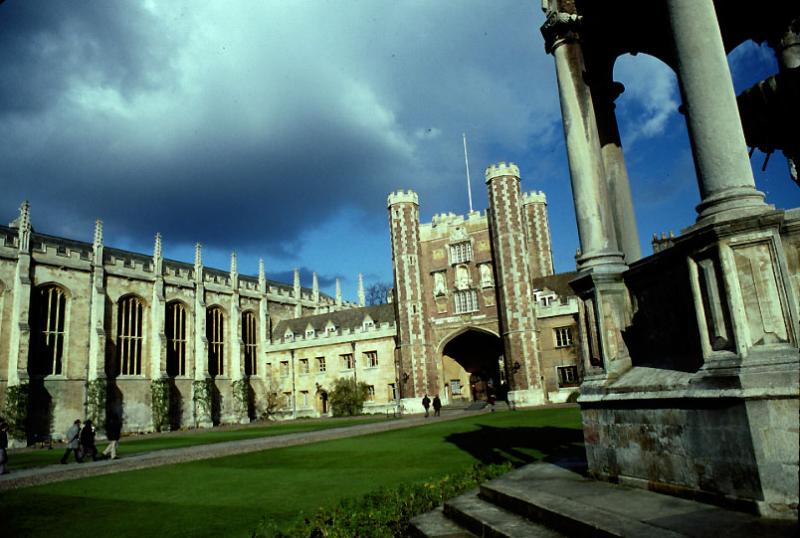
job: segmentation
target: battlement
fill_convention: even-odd
[[[417,193],[411,190],[404,191],[398,190],[397,192],[393,192],[389,194],[387,202],[389,208],[390,207],[395,204],[404,203],[412,203],[416,205],[419,205]]]
[[[547,203],[545,193],[542,191],[532,191],[523,193],[523,205],[535,203]]]
[[[501,163],[493,164],[486,168],[485,174],[485,178],[487,182],[496,177],[507,176],[513,176],[519,178],[520,174],[518,166],[513,163],[499,162]]]

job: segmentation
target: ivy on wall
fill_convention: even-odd
[[[101,430],[105,430],[106,426],[107,379],[98,378],[87,383],[87,418],[91,420],[95,427]]]
[[[151,404],[153,425],[156,431],[161,431],[168,430],[170,425],[169,409],[170,405],[170,397],[171,387],[168,379],[163,378],[153,380],[151,384]]]
[[[212,411],[213,383],[213,379],[206,379],[202,380],[195,380],[192,385],[193,389],[193,402],[195,410],[195,421],[198,422],[198,417],[206,417],[210,419]]]
[[[236,414],[241,418],[246,418],[248,414],[249,386],[247,379],[240,379],[232,382],[231,389],[232,387],[232,394],[234,401]]]
[[[14,439],[26,439],[26,430],[29,390],[29,384],[25,382],[18,385],[12,385],[7,387],[5,400],[2,413],[9,426],[9,432]]]

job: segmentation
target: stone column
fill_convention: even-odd
[[[92,382],[96,379],[105,379],[106,336],[105,319],[106,302],[105,275],[103,261],[103,234],[102,221],[98,219],[95,224],[93,247],[90,308],[89,355],[88,382]]]
[[[242,319],[238,268],[237,263],[237,256],[234,251],[231,255],[230,278],[232,291],[231,295],[229,333],[230,347],[229,376],[231,380],[231,394],[233,402],[231,409],[232,419],[241,423],[249,423],[248,408],[249,382],[244,376],[244,345],[242,337]]]
[[[29,212],[29,204],[26,200],[20,208],[20,213],[16,222],[18,230],[18,240],[17,261],[12,291],[12,306],[10,324],[10,343],[8,361],[8,378],[4,408],[0,412],[6,416],[10,426],[9,435],[9,447],[26,447],[26,420],[30,386],[27,366],[30,342],[30,304],[32,284],[31,270],[30,238],[32,231]]]
[[[336,277],[335,284],[335,299],[336,311],[341,310],[342,304],[342,292],[341,288],[340,279]]]
[[[400,358],[399,377],[401,402],[407,411],[416,412],[422,410],[420,400],[426,392],[435,393],[439,386],[436,368],[431,364],[433,360],[427,332],[427,324],[428,320],[422,288],[419,229],[419,205],[417,193],[411,191],[399,191],[388,196],[389,220],[392,246],[396,317],[397,321],[397,346]]]
[[[586,321],[587,338],[590,344],[583,352],[585,363],[598,366],[593,372],[601,384],[629,369],[632,364],[621,333],[631,323],[630,301],[621,275],[627,268],[618,245],[616,228],[610,203],[609,187],[591,91],[585,80],[593,78],[586,72],[583,53],[579,40],[580,17],[574,14],[551,11],[543,28],[547,51],[554,55],[575,208],[581,247],[577,262],[580,275],[571,284],[583,302],[587,314]]]
[[[101,431],[106,429],[107,417],[106,413],[109,399],[108,388],[109,383],[106,374],[106,330],[105,323],[106,303],[107,299],[105,285],[102,221],[98,219],[95,224],[90,282],[89,351],[87,374],[87,383],[86,414]]]
[[[365,292],[364,288],[363,277],[361,273],[358,273],[358,306],[364,307],[366,303],[365,296]]]
[[[31,270],[30,238],[32,230],[30,220],[30,206],[28,201],[24,201],[20,208],[19,216],[16,221],[18,237],[17,262],[14,277],[10,332],[10,343],[8,367],[8,386],[26,384],[28,380],[27,362],[29,354],[30,332],[30,302],[32,285]]]
[[[562,13],[550,13],[543,29],[546,38],[548,51],[554,55],[562,115],[578,230],[582,253],[578,260],[579,269],[605,265],[620,270],[624,266],[621,252],[618,247],[602,153],[591,92],[587,84],[583,54],[577,33],[578,20],[576,16]]]
[[[231,296],[229,330],[230,352],[229,377],[234,381],[242,379],[243,375],[243,343],[241,333],[241,307],[240,302],[239,279],[237,264],[237,257],[235,251],[231,255],[230,277],[231,287]]]
[[[504,356],[510,384],[509,400],[521,405],[541,405],[548,400],[543,387],[536,329],[536,313],[531,287],[521,201],[519,170],[515,164],[500,163],[487,168],[485,174],[490,204],[489,221],[497,278],[495,285],[498,299],[498,312],[504,348]]]
[[[163,264],[161,236],[158,232],[155,237],[153,260],[153,269],[155,280],[153,286],[151,305],[151,369],[150,376],[153,381],[166,378],[166,345],[165,322],[166,302],[164,290]]]
[[[268,285],[266,279],[264,262],[263,258],[259,260],[259,289],[261,297],[259,303],[259,330],[260,350],[261,354],[265,353],[266,347],[271,343],[269,310],[268,299]],[[261,359],[259,358],[259,365],[261,365]]]
[[[716,15],[713,0],[667,0],[667,6],[675,49],[678,75],[702,201],[697,207],[698,225],[768,210],[762,193],[756,190],[719,25]]]
[[[213,427],[212,412],[212,400],[213,396],[212,381],[208,373],[208,341],[206,333],[206,304],[204,294],[204,273],[201,254],[201,245],[196,243],[194,272],[195,282],[194,313],[194,370],[193,395],[195,422],[196,427]]]
[[[617,242],[624,255],[626,264],[630,264],[641,258],[641,251],[628,174],[621,144],[621,140],[615,110],[615,100],[624,89],[624,85],[612,81],[611,67],[598,74],[596,82],[591,85],[592,98],[595,108],[597,125],[612,214]]]
[[[315,314],[319,313],[320,301],[320,293],[317,273],[312,271],[312,300],[314,303],[314,312]]]
[[[301,296],[302,294],[300,280],[300,276],[299,269],[295,267],[294,271],[293,288],[293,296],[296,301],[295,306],[294,317],[298,318],[302,317],[302,306],[301,302],[302,298]]]

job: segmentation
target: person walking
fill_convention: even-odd
[[[91,421],[87,419],[85,422],[80,434],[80,443],[84,459],[85,457],[91,456],[93,461],[97,461],[97,450],[95,444],[95,430]]]
[[[426,419],[429,415],[429,409],[431,401],[426,393],[424,397],[422,400],[422,404],[425,410],[425,415]]]
[[[439,415],[440,417],[440,412],[442,405],[441,401],[438,394],[434,397],[432,404],[434,411],[434,416],[438,417]]]
[[[8,443],[8,423],[3,419],[0,423],[0,475],[8,474],[9,472],[7,468],[8,457],[7,453]]]
[[[67,442],[66,450],[60,461],[61,465],[67,463],[70,452],[74,452],[76,461],[80,463],[82,459],[78,451],[80,444],[80,434],[81,430],[80,427],[81,423],[79,419],[76,419],[73,424],[66,433],[65,438]]]
[[[102,453],[104,457],[109,457],[113,460],[117,459],[117,448],[121,433],[121,424],[119,419],[110,417],[107,419],[106,428],[107,438],[109,443]]]

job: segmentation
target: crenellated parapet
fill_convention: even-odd
[[[419,202],[417,193],[411,190],[404,191],[399,189],[398,191],[390,193],[387,200],[387,207],[391,207],[392,205],[404,203],[409,203],[419,205]]]
[[[500,163],[489,165],[485,171],[485,179],[487,183],[496,177],[511,176],[518,178],[520,178],[520,172],[518,166],[513,163],[500,162]]]
[[[547,204],[546,194],[542,191],[531,191],[523,193],[523,197],[522,201],[523,205],[538,203]]]

